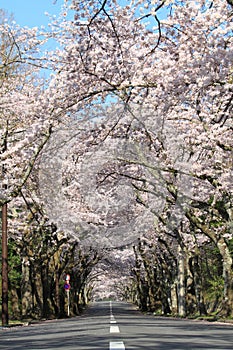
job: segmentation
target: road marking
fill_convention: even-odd
[[[110,344],[109,349],[112,350],[125,350],[125,347],[123,342],[121,341],[117,341],[119,342],[110,342]]]
[[[112,301],[110,301],[110,314],[112,314]]]
[[[110,320],[111,325],[112,324],[116,324],[117,323],[116,320]]]
[[[117,326],[110,326],[110,333],[120,333],[119,327]]]

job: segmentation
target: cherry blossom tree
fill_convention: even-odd
[[[132,137],[134,144],[134,155],[120,160],[142,166],[147,170],[147,184],[151,182],[151,187],[163,188],[163,198],[169,198],[174,203],[167,226],[174,228],[186,218],[217,244],[223,255],[224,261],[231,261],[227,247],[227,237],[231,238],[230,225],[232,213],[231,204],[232,193],[231,178],[232,131],[231,124],[232,102],[232,74],[231,7],[225,2],[191,2],[185,6],[174,3],[169,5],[172,13],[163,20],[159,20],[155,11],[158,7],[151,8],[148,2],[140,16],[129,7],[121,8],[115,3],[103,2],[98,6],[94,1],[90,9],[74,1],[72,7],[76,12],[75,20],[67,25],[69,35],[66,38],[67,57],[63,57],[64,66],[59,66],[58,80],[54,80],[54,88],[58,83],[62,95],[61,99],[76,110],[81,101],[96,97],[102,90],[105,99],[111,92],[123,100],[131,114],[133,120],[138,120],[141,127],[150,139],[150,148],[145,146],[145,137],[141,138],[142,146]],[[209,233],[192,215],[194,209],[196,215],[201,216],[203,211],[196,211],[205,202],[211,228]],[[213,209],[218,217],[218,234],[211,221]],[[152,28],[142,20],[155,18],[156,28]],[[221,212],[215,207],[216,199],[218,204],[224,203],[225,209]],[[62,86],[62,79],[70,81],[70,85]],[[232,289],[226,278],[226,289]],[[222,240],[215,240],[215,236],[220,234]],[[85,85],[84,89],[79,88],[81,82]],[[225,263],[224,269],[232,263]],[[226,301],[230,296],[226,291]],[[111,16],[114,8],[114,21]],[[230,276],[229,266],[228,271],[225,275]],[[71,60],[73,65],[68,66]],[[65,40],[61,38],[62,45]]]
[[[12,32],[12,28],[6,27],[14,39],[13,44],[19,58],[27,58],[23,63],[30,62],[30,79],[25,75],[18,77],[4,78],[1,99],[3,121],[1,158],[5,170],[2,176],[7,186],[2,192],[2,203],[17,195],[28,180],[36,161],[40,161],[39,181],[40,193],[51,221],[75,236],[87,246],[95,239],[96,245],[124,247],[153,228],[159,238],[166,241],[168,235],[173,235],[173,246],[179,268],[184,268],[183,254],[192,251],[193,255],[203,243],[211,239],[218,248],[223,260],[223,273],[225,280],[225,313],[230,315],[233,295],[232,257],[228,246],[232,238],[232,16],[232,1],[219,1],[132,1],[122,6],[119,1],[102,0],[86,3],[78,1],[65,1],[61,16],[51,24],[51,33],[61,46],[47,56],[53,73],[46,87],[34,78],[36,65],[27,56],[38,44],[35,29]],[[147,259],[142,248],[138,246],[136,250],[141,257],[145,275],[149,283],[150,295],[154,283],[146,265]],[[48,147],[42,156],[41,152],[50,138]],[[90,118],[90,110],[94,119],[90,122],[81,122]],[[25,43],[26,50],[22,52],[20,42]],[[101,113],[99,108],[100,104],[107,106]],[[166,293],[162,293],[165,306]],[[10,64],[6,59],[3,68]],[[58,127],[60,123],[67,124],[62,128]]]

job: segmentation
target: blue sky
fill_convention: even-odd
[[[46,26],[49,22],[49,18],[44,14],[47,12],[52,15],[59,15],[60,11],[63,4],[63,0],[0,0],[0,8],[6,10],[10,14],[12,13],[17,24],[21,26],[35,27],[40,27],[41,25]],[[122,0],[122,4],[126,1]],[[163,13],[163,10],[160,12]]]
[[[61,7],[63,3],[63,0],[0,0],[0,8],[6,10],[10,14],[12,13],[17,24],[21,26],[35,27],[35,26],[39,27],[42,25],[46,26],[49,22],[49,18],[43,13],[47,12],[52,15],[58,15],[60,11]]]

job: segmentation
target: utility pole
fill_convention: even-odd
[[[4,203],[2,207],[2,326],[7,326],[8,324],[9,319],[8,310],[8,252],[7,231],[7,203]]]

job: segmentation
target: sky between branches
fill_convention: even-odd
[[[52,15],[58,15],[61,9],[62,3],[63,5],[63,0],[38,0],[34,1],[30,0],[0,0],[0,8],[1,8],[7,11],[9,15],[13,14],[16,22],[21,26],[25,26],[32,27],[37,26],[39,27],[43,25],[47,26],[49,19],[45,14],[46,12]]]

